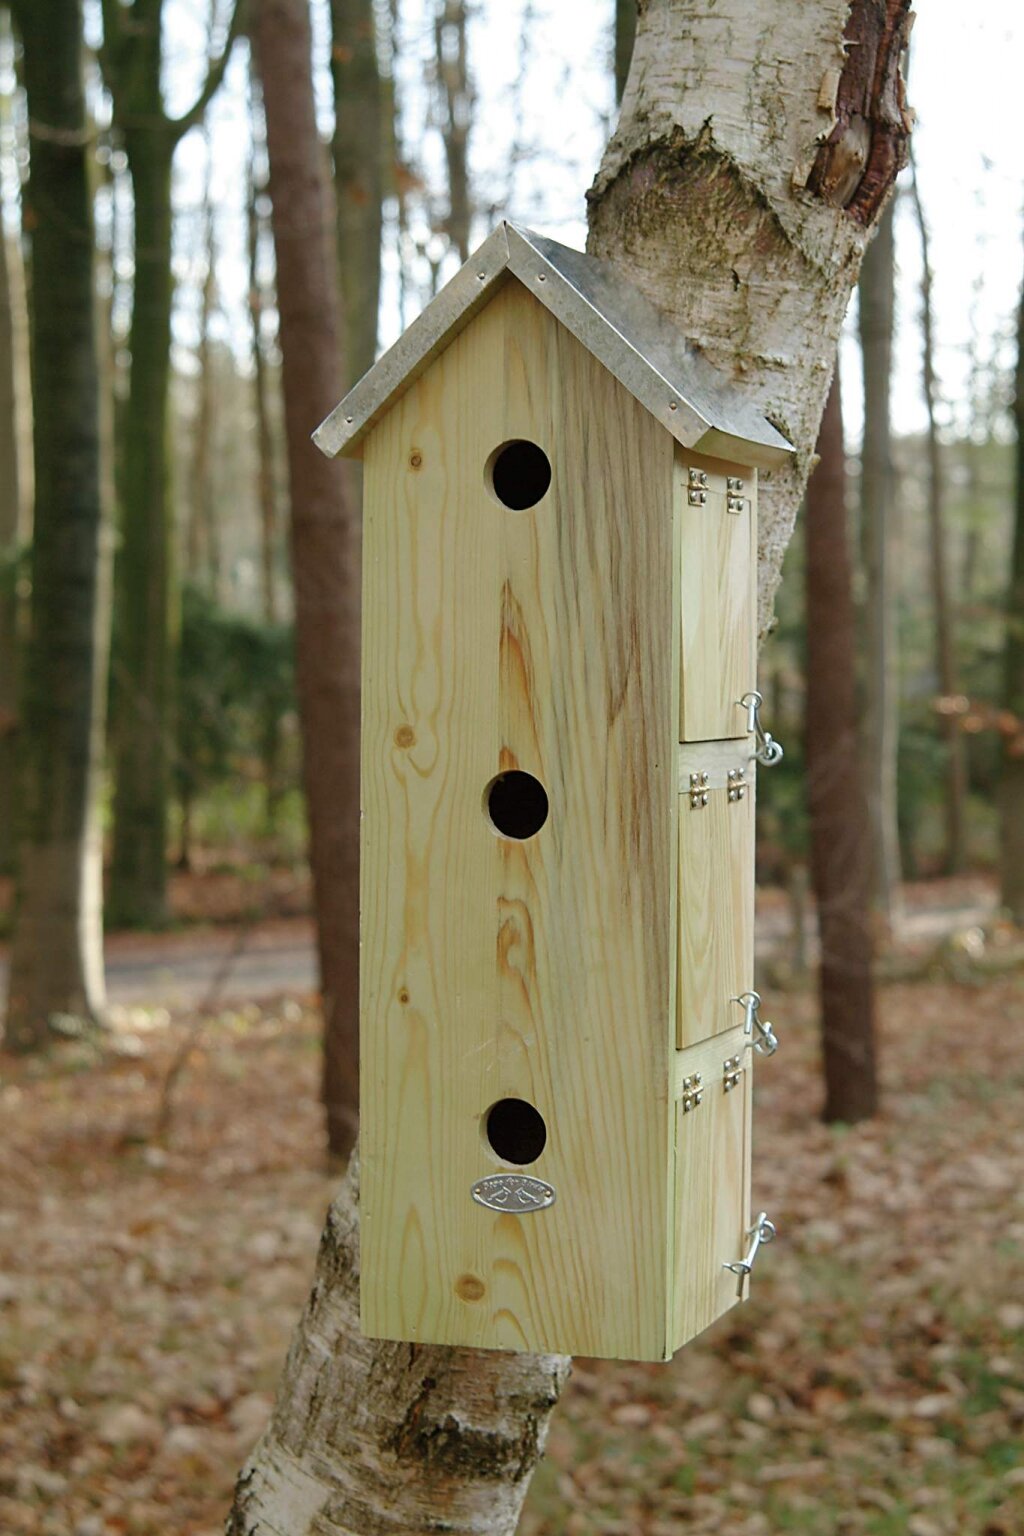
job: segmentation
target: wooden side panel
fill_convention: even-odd
[[[362,1327],[369,1336],[520,1350],[662,1359],[670,1349],[674,1108],[670,1098],[678,752],[673,548],[673,441],[517,281],[510,281],[369,434],[365,454],[362,854]],[[550,1182],[558,1196],[552,1208],[520,1216],[487,1210],[470,1199],[474,1181],[505,1168],[484,1138],[485,1111],[503,1097],[528,1099],[545,1118],[548,1144],[524,1172]],[[552,487],[532,510],[503,508],[485,483],[485,465],[496,446],[519,437],[539,443],[552,463]],[[515,767],[538,777],[549,795],[549,820],[522,843],[498,836],[484,812],[485,787],[496,774]]]
[[[733,1028],[743,1014],[733,999],[753,986],[754,862],[755,774],[749,746],[744,742],[680,748],[678,965],[676,983],[676,1044],[680,1049]],[[707,805],[691,808],[688,787],[691,773],[708,775]],[[744,773],[743,799],[729,801],[729,766]]]
[[[698,741],[740,737],[746,732],[745,712],[736,703],[756,682],[756,472],[739,465],[729,465],[676,449],[676,494],[681,532],[681,592],[680,741]],[[689,499],[691,469],[707,475],[706,504],[693,506]],[[728,476],[741,478],[740,511],[729,512]]]
[[[739,1301],[741,1290],[737,1277],[723,1266],[743,1256],[747,1245],[751,1151],[752,1052],[745,1050],[742,1028],[678,1054],[677,1079],[681,1093],[684,1081],[699,1073],[704,1087],[701,1103],[687,1111],[682,1096],[676,1104],[676,1284],[672,1346],[678,1349]],[[737,1086],[726,1092],[722,1064],[733,1055],[740,1055],[743,1071]]]

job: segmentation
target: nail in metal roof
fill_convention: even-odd
[[[589,350],[683,447],[763,468],[779,464],[793,451],[791,445],[761,414],[738,387],[725,378],[682,337],[639,290],[630,285],[610,264],[503,221],[388,351],[371,368],[314,433],[314,441],[325,454],[357,456],[360,441],[403,392],[484,305],[511,273]]]

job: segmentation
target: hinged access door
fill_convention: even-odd
[[[742,1008],[734,1001],[753,985],[755,763],[749,737],[742,740],[684,745],[678,750],[680,763],[677,1008],[676,1044],[679,1049],[734,1028],[742,1017]]]
[[[680,731],[681,741],[707,741],[742,737],[746,732],[746,712],[737,701],[752,687],[756,671],[756,471],[676,450],[675,471],[681,542]]]
[[[677,1348],[701,1332],[746,1294],[746,1281],[727,1266],[743,1256],[750,1219],[751,1129],[753,1051],[748,1048],[742,1025],[677,1054],[675,1073],[676,1110],[675,1295],[672,1329],[673,1348]]]

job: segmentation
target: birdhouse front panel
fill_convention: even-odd
[[[752,1060],[775,1045],[753,990],[754,765],[772,760],[758,718],[755,679],[756,468],[784,461],[789,445],[606,264],[503,224],[317,431],[325,452],[362,452],[364,463],[361,905],[361,1325],[368,1335],[416,1342],[662,1360],[740,1300],[767,1221],[750,1222]]]
[[[365,440],[362,912],[362,1328],[371,1336],[502,1348],[659,1359],[671,1352],[676,1111],[672,1096],[678,813],[678,528],[672,505],[674,445],[668,434],[518,281],[507,282],[401,396]]]

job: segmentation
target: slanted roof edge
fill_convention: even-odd
[[[380,417],[466,325],[491,296],[497,283],[505,276],[509,263],[507,225],[502,222],[394,343],[367,372],[313,433],[313,441],[329,458],[343,452],[350,455]]]
[[[684,447],[715,451],[711,443],[734,444],[736,461],[765,468],[785,461],[792,447],[739,392],[678,335],[647,298],[605,264],[504,221],[395,343],[367,373],[313,434],[315,443],[330,457],[342,451],[353,455],[371,427],[487,301],[507,273],[512,273]]]

